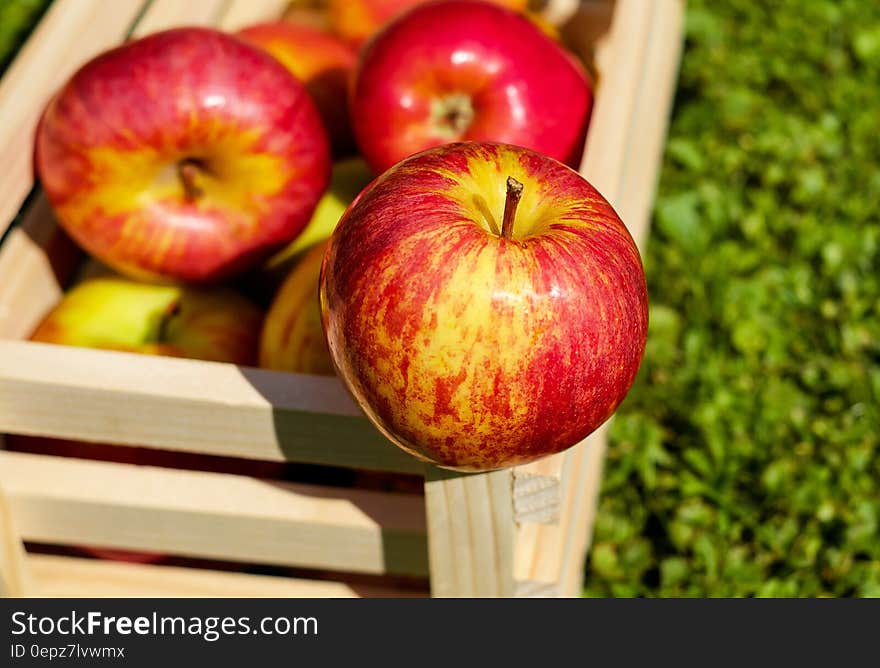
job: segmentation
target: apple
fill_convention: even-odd
[[[346,102],[349,84],[357,58],[356,50],[335,36],[315,28],[286,21],[275,21],[251,26],[239,32],[238,36],[276,57],[292,74],[304,84],[316,104],[329,135],[335,156],[343,156],[352,153],[355,147]]]
[[[254,265],[291,241],[304,228],[329,179],[329,147],[322,121],[306,89],[274,57],[236,38],[207,28],[180,28],[153,34],[104,53],[83,66],[50,101],[41,118],[36,137],[35,166],[47,196],[62,226],[84,249],[118,271],[133,277],[200,282],[218,281]]]
[[[592,102],[592,89],[586,73],[577,60],[525,18],[507,9],[480,2],[453,0],[419,6],[397,18],[363,48],[350,103],[357,142],[365,159],[378,174],[409,155],[437,145],[459,141],[492,141],[514,144],[535,150],[575,167],[580,160]]]
[[[414,456],[441,466],[466,471],[489,470],[529,462],[577,444],[613,414],[635,378],[646,342],[648,305],[646,283],[639,253],[628,231],[608,202],[580,175],[558,161],[519,146],[473,142],[445,145],[408,158],[377,179],[342,217],[326,252],[319,286],[323,321],[333,366],[367,416],[391,441]]]
[[[32,341],[182,357],[247,365],[255,363],[263,314],[257,307],[231,289],[219,288],[208,289],[186,288],[174,285],[150,285],[112,276],[84,281],[69,291],[41,322],[31,336]]]
[[[118,277],[102,277],[85,281],[74,287],[42,321],[31,336],[31,341],[184,357],[248,365],[255,363],[262,314],[255,306],[230,289],[201,289],[139,283]],[[143,465],[197,468],[206,460],[218,471],[255,475],[271,475],[280,471],[282,465],[269,462],[252,462],[227,458],[80,442],[54,438],[7,435],[7,448],[14,451]],[[164,560],[167,554],[84,547],[81,552],[98,558],[135,563],[156,563]]]
[[[300,235],[284,249],[272,257],[266,264],[266,268],[272,272],[283,271],[286,277],[292,265],[302,259],[303,254],[316,244],[329,238],[345,210],[360,192],[369,184],[373,177],[371,170],[361,157],[353,157],[338,161],[333,165],[329,187],[320,200],[309,223]]]
[[[267,304],[274,300],[276,294],[293,269],[300,263],[309,250],[329,237],[345,210],[361,191],[373,178],[372,172],[366,163],[359,157],[350,157],[338,161],[333,165],[329,187],[320,200],[309,223],[303,231],[293,242],[273,256],[261,266],[259,270],[247,276],[243,286],[247,294],[251,295],[262,304]]]
[[[321,375],[333,375],[333,369],[322,328],[321,314],[318,297],[318,283],[326,242],[322,242],[312,248],[290,274],[281,287],[267,313],[260,342],[259,365],[264,368],[283,371]]]
[[[391,20],[404,11],[427,2],[429,0],[329,0],[330,24],[333,30],[344,39],[351,43],[359,46]],[[505,6],[515,10],[524,11],[528,4],[526,0],[488,0],[496,4]]]

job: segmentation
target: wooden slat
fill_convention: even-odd
[[[576,13],[581,0],[545,0],[542,7],[538,12],[542,19],[548,23],[555,26],[559,26],[565,23]]]
[[[410,597],[422,595],[418,592],[373,586],[353,585],[341,582],[299,579],[177,567],[135,564],[34,554],[27,557],[33,576],[33,585],[26,594],[32,597],[86,598],[190,597],[329,598],[384,597]]]
[[[662,162],[662,157],[678,75],[683,40],[684,0],[654,0],[650,13],[650,26],[642,49],[638,55],[640,84],[638,96],[633,106],[638,110],[629,123],[628,140],[628,157],[618,185],[618,211],[630,226],[630,230],[642,252],[647,239],[651,214]],[[647,11],[641,0],[622,0],[621,11],[631,15]]]
[[[23,545],[2,485],[0,483],[0,597],[16,597],[25,595],[31,583],[30,576],[26,566]]]
[[[236,561],[378,574],[389,573],[420,576],[428,574],[424,503],[422,496],[269,481],[234,475],[180,470],[0,451],[0,484],[6,490],[16,526],[24,540],[49,544],[86,545]]]
[[[601,88],[594,105],[581,172],[612,204],[641,248],[646,240],[652,201],[660,166],[660,156],[666,132],[680,54],[684,0],[617,0],[610,33],[604,48]]]
[[[280,19],[290,3],[290,0],[233,0],[221,20],[219,25],[224,29],[232,31],[239,30],[252,24],[265,21]]]
[[[568,466],[572,471],[571,477],[575,482],[571,491],[572,503],[572,511],[566,523],[565,540],[561,554],[559,585],[559,596],[576,597],[581,595],[584,573],[584,558],[590,542],[599,501],[604,460],[607,444],[607,436],[611,422],[607,422],[573,452]]]
[[[0,236],[5,232],[33,186],[33,174],[31,159],[35,128],[42,109],[55,90],[86,60],[123,39],[143,6],[146,0],[55,0],[0,82],[0,163],[2,170],[0,177]]]
[[[387,441],[361,414],[338,379],[267,371],[225,364],[14,341],[0,341],[0,432],[50,436],[121,445],[142,445],[193,452],[420,474],[422,464]]]
[[[71,240],[55,223],[47,199],[41,194],[32,202],[20,224],[10,231],[0,250],[0,339],[19,339],[28,337],[43,317],[59,300],[82,255]]]
[[[436,597],[510,597],[516,592],[513,578],[514,526],[512,491],[512,470],[505,470],[476,474],[462,474],[429,466],[426,472],[425,498],[428,521],[430,570],[432,595]]]
[[[132,32],[132,37],[141,37],[151,33],[179,26],[212,26],[217,24],[221,16],[227,11],[231,0],[198,0],[192,1],[170,0],[153,0],[148,7]]]
[[[518,596],[576,597],[580,595],[583,578],[583,559],[597,510],[607,432],[611,422],[607,422],[583,442],[566,453],[567,461],[563,469],[560,487],[564,491],[560,521],[556,525],[522,524],[517,527],[516,544],[515,576]]]

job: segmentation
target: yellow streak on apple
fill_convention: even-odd
[[[294,168],[278,157],[255,149],[260,139],[260,130],[240,130],[215,122],[207,134],[201,127],[199,135],[206,137],[204,150],[195,147],[185,151],[145,146],[132,151],[110,146],[97,147],[89,151],[91,189],[61,206],[62,214],[73,227],[85,229],[100,223],[97,213],[112,217],[147,208],[158,203],[183,203],[185,195],[177,170],[177,161],[190,157],[203,161],[207,169],[199,171],[197,184],[203,195],[191,203],[197,210],[216,209],[239,212],[240,216],[231,215],[226,219],[230,225],[237,220],[254,220],[266,211],[267,199],[281,191]],[[150,243],[154,257],[161,257],[170,251],[173,243],[183,241],[170,229],[158,238],[149,240],[134,215],[125,220],[115,248],[124,255],[126,248],[141,248]],[[238,234],[247,235],[248,229],[238,229]]]

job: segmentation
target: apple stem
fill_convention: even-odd
[[[524,185],[509,175],[507,181],[507,187],[505,204],[502,223],[501,236],[506,239],[510,239],[512,235],[516,211],[524,189]]]
[[[184,159],[178,163],[178,176],[183,187],[185,199],[189,202],[193,202],[203,195],[205,191],[197,185],[197,179],[200,173],[200,169],[196,162],[190,159]]]

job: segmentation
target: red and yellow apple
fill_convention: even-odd
[[[331,26],[335,33],[352,44],[360,45],[389,22],[404,11],[425,3],[430,0],[330,0],[329,5]],[[527,0],[488,0],[493,3],[523,12],[527,6]]]
[[[74,287],[39,324],[31,337],[33,341],[189,358],[249,365],[256,361],[259,337],[263,315],[257,307],[233,290],[224,288],[202,289],[140,283],[119,277],[105,277],[85,281]]]
[[[292,74],[304,84],[316,104],[329,135],[335,156],[349,155],[355,147],[346,103],[350,81],[357,58],[355,49],[331,34],[309,26],[299,25],[289,21],[276,21],[251,26],[239,32],[238,36],[250,43],[263,49],[279,60]]]
[[[322,327],[321,313],[318,296],[318,283],[326,242],[322,242],[312,247],[283,283],[267,313],[260,342],[259,365],[264,368],[283,371],[321,375],[330,375],[334,373]]]
[[[322,121],[307,91],[275,58],[235,37],[205,28],[180,28],[153,34],[104,53],[80,68],[50,101],[38,125],[34,165],[61,225],[85,250],[123,273],[135,277],[204,282],[221,280],[250,267],[291,241],[306,225],[329,177],[329,147]]]
[[[396,19],[364,47],[355,78],[351,101],[352,118],[359,149],[377,174],[410,155],[433,146],[459,141],[490,141],[514,144],[535,150],[573,166],[580,161],[592,102],[592,89],[588,77],[576,59],[524,17],[506,9],[486,3],[463,0],[453,0],[418,6]]]
[[[557,161],[521,147],[484,143],[459,143],[431,149],[405,160],[378,178],[344,215],[330,241],[321,274],[320,291],[323,321],[329,348],[336,370],[373,423],[399,447],[421,459],[458,470],[487,470],[525,463],[575,445],[604,422],[621,402],[636,376],[646,341],[648,304],[645,278],[638,250],[623,223],[608,202],[579,174]]]

